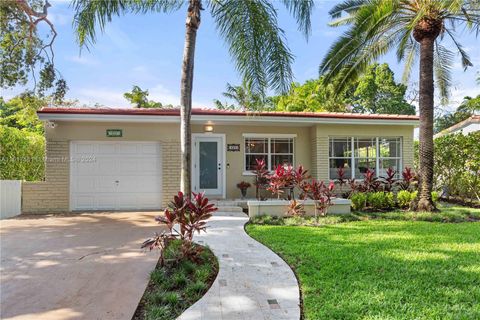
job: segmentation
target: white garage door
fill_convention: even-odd
[[[159,209],[161,204],[161,151],[159,143],[151,142],[95,142],[80,141],[71,143],[70,186],[70,199],[71,210],[126,210],[149,209]]]

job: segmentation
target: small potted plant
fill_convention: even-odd
[[[241,191],[242,199],[244,199],[246,197],[247,191],[248,188],[252,186],[251,185],[250,183],[245,181],[241,181],[241,182],[237,184],[237,189],[238,187]]]

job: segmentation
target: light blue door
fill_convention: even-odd
[[[224,149],[222,137],[210,137],[207,135],[197,136],[193,139],[194,143],[193,166],[193,179],[192,183],[194,192],[205,192],[206,195],[213,195],[221,197],[223,194],[223,186],[224,164],[223,157]]]

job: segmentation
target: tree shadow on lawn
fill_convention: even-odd
[[[300,280],[303,296],[305,319],[433,319],[476,319],[480,318],[480,223],[450,224],[438,224],[415,222],[369,221],[321,227],[301,227],[251,226],[250,229],[253,236],[282,255],[295,270]]]

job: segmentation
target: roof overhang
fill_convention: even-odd
[[[278,125],[282,125],[309,126],[317,124],[341,124],[364,125],[406,125],[415,126],[419,123],[418,119],[404,119],[368,118],[331,117],[325,118],[317,117],[279,116],[235,115],[197,115],[193,114],[191,117],[191,124],[205,124],[209,123],[219,125],[261,125],[265,124]],[[38,115],[41,121],[58,121],[81,122],[108,122],[143,123],[180,123],[180,116],[176,115],[146,115],[102,114],[70,113],[38,112]]]

